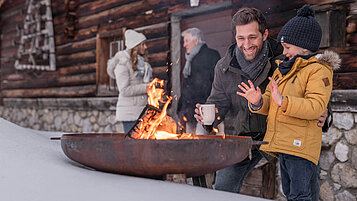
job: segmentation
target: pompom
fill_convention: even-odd
[[[307,17],[310,16],[314,17],[315,12],[314,11],[310,6],[311,5],[305,4],[304,6],[297,11],[297,16]]]

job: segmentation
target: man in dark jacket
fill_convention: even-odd
[[[194,110],[196,103],[205,103],[205,102],[211,91],[212,84],[214,77],[214,69],[217,62],[220,58],[218,51],[208,48],[207,44],[203,40],[202,32],[197,28],[190,28],[182,32],[182,36],[184,41],[184,46],[186,50],[185,58],[187,59],[183,71],[184,80],[183,81],[183,85],[181,89],[181,95],[178,104],[178,115],[182,123],[186,123],[186,133],[201,134],[206,134],[207,132],[200,123],[199,125],[194,117]]]
[[[232,23],[232,27],[234,31],[236,42],[230,46],[226,54],[217,64],[215,70],[215,76],[211,93],[206,102],[208,104],[215,104],[218,111],[213,127],[217,127],[218,124],[224,120],[224,131],[226,135],[250,136],[255,140],[262,140],[266,131],[266,116],[250,113],[247,102],[244,98],[237,95],[236,92],[239,91],[238,85],[242,82],[246,83],[250,80],[264,92],[266,87],[269,82],[268,77],[272,75],[277,66],[275,62],[276,59],[283,59],[282,55],[283,49],[281,45],[274,40],[268,37],[268,32],[265,18],[260,10],[253,8],[242,8],[233,16]],[[220,190],[239,193],[244,179],[262,158],[264,154],[258,150],[258,147],[252,147],[251,159],[247,157],[246,159],[232,166],[217,171],[216,178],[215,189]],[[311,180],[312,186],[313,200],[318,200],[319,190],[319,182],[318,173],[316,172]],[[197,121],[202,123],[202,118],[196,109],[195,117]],[[322,121],[321,128],[326,117],[318,120]],[[197,108],[201,105],[197,104]]]

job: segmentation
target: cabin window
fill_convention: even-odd
[[[100,33],[97,36],[97,92],[97,96],[113,96],[118,95],[118,92],[115,80],[110,78],[107,72],[107,61],[115,55],[119,51],[124,50],[124,35],[126,28],[121,29],[108,32]]]
[[[346,10],[342,8],[334,7],[320,7],[322,8],[317,8],[316,11],[315,17],[316,19],[319,23],[322,29],[322,38],[320,46],[320,48],[336,47],[340,47],[341,48],[345,47],[346,41],[345,37],[346,35]]]
[[[110,41],[109,50],[109,58],[110,58],[114,57],[117,52],[120,51],[124,50],[124,40],[115,40],[111,42]],[[116,84],[115,79],[113,79],[109,77],[109,81],[108,88],[109,91],[116,91],[118,90]]]

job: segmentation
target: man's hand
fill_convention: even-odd
[[[194,110],[196,114],[194,114],[194,116],[197,122],[201,124],[202,125],[203,125],[203,121],[202,121],[203,119],[199,111],[199,108],[202,106],[198,103],[197,102],[196,106],[195,110]],[[218,113],[218,109],[216,108],[215,107],[215,112]]]
[[[200,114],[199,109],[201,106],[200,104],[196,104],[195,113],[197,114],[194,114],[194,116],[197,122],[201,124],[202,126],[203,124],[203,120],[202,122],[203,119]]]
[[[319,127],[323,127],[324,124],[328,116],[328,110],[326,109],[322,115],[317,119],[319,121],[318,124]]]
[[[243,92],[244,93],[239,92],[235,92],[239,95],[242,96],[248,100],[248,101],[254,105],[258,106],[262,97],[260,88],[258,86],[255,90],[254,84],[249,80],[248,79],[249,86],[243,82],[239,85],[238,86]]]

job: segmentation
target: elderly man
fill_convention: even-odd
[[[190,28],[182,32],[182,35],[186,52],[185,56],[186,62],[183,71],[184,80],[183,81],[183,85],[181,89],[181,95],[178,104],[178,115],[183,125],[186,124],[186,133],[201,134],[206,134],[207,132],[202,126],[201,124],[198,124],[194,117],[194,109],[196,103],[204,103],[209,95],[211,90],[212,84],[214,77],[214,69],[217,62],[220,58],[218,51],[208,48],[207,44],[203,40],[202,32],[197,28]]]
[[[253,8],[240,8],[233,17],[232,22],[232,27],[234,31],[236,42],[230,46],[226,54],[217,64],[215,70],[215,75],[211,93],[206,102],[207,103],[215,104],[220,118],[213,123],[214,128],[224,119],[225,134],[230,135],[250,136],[255,140],[262,140],[266,131],[266,116],[249,112],[247,100],[242,97],[237,95],[238,85],[242,82],[246,82],[250,80],[264,92],[266,87],[269,82],[268,77],[272,75],[277,66],[275,62],[276,59],[282,59],[283,48],[278,42],[268,37],[268,31],[265,17],[260,10]],[[215,189],[220,190],[239,193],[244,179],[262,158],[264,153],[259,151],[257,147],[253,147],[251,159],[248,157],[244,160],[232,166],[217,171],[216,178]],[[318,200],[319,192],[319,183],[318,172],[311,178],[313,201]],[[326,119],[327,113],[326,111],[320,119],[319,127],[322,127]],[[199,113],[197,108],[195,116],[195,119],[202,124],[202,118]],[[200,107],[199,103],[196,107]]]

